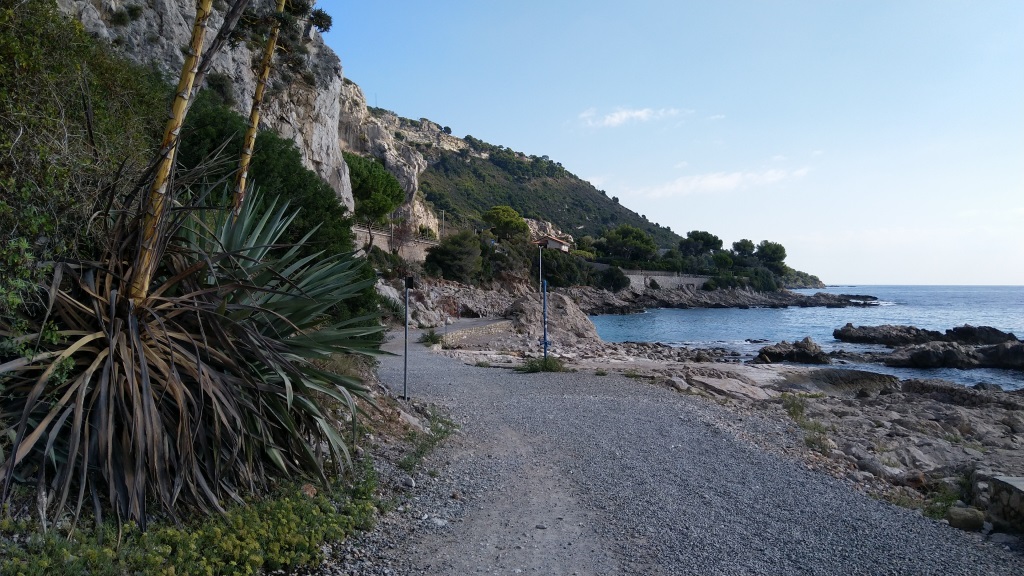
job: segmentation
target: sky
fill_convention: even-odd
[[[828,284],[1024,284],[1024,1],[1018,0],[609,1],[527,0],[400,0],[368,2],[317,1],[334,19],[325,41],[340,55],[344,75],[362,88],[368,103],[412,119],[427,118],[464,135],[533,155],[550,157],[631,209],[682,235],[691,230],[709,230],[729,244],[743,238],[783,243],[790,267],[815,274]]]

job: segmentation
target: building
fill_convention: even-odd
[[[570,251],[570,244],[567,242],[551,235],[546,235],[533,242],[535,244],[545,248],[557,250],[567,253]]]

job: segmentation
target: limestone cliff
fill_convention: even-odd
[[[348,171],[342,155],[343,150],[376,156],[399,180],[406,192],[406,203],[398,212],[415,227],[425,226],[438,231],[438,219],[417,195],[418,177],[428,167],[422,151],[435,147],[456,151],[468,146],[465,142],[446,133],[442,127],[428,120],[408,120],[388,112],[368,109],[362,89],[344,76],[340,60],[314,29],[307,29],[303,41],[308,53],[308,69],[299,75],[291,75],[276,68],[265,101],[261,120],[263,125],[294,141],[301,152],[304,164],[329,182],[341,202],[351,209],[354,205]],[[173,77],[177,76],[183,61],[182,48],[190,37],[195,8],[192,0],[57,0],[62,10],[80,20],[87,31],[110,42],[127,56],[141,63],[153,63]],[[244,116],[248,113],[256,81],[254,65],[259,60],[261,47],[238,43],[225,47],[214,60],[212,72],[230,77],[236,107]],[[211,18],[207,41],[208,46],[221,23],[224,5],[220,4]],[[132,18],[122,17],[127,10]]]

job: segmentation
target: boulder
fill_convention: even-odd
[[[600,341],[596,329],[589,318],[571,298],[562,294],[548,294],[548,324],[547,329],[549,341],[561,347],[571,347],[582,341]],[[507,311],[516,331],[532,338],[541,338],[543,334],[543,302],[540,294],[532,293],[517,299]]]
[[[985,517],[984,512],[975,508],[965,507],[951,507],[947,513],[946,518],[952,527],[967,531],[980,531],[984,527]]]
[[[809,336],[799,342],[791,343],[784,341],[760,349],[756,362],[769,363],[784,361],[807,364],[830,364],[831,360]]]

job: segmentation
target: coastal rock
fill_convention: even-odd
[[[970,325],[966,325],[946,330],[945,336],[948,341],[971,345],[991,345],[1009,342],[1017,343],[1019,341],[1014,334],[1001,331],[992,327],[984,326],[975,327]]]
[[[932,368],[944,367],[951,368],[966,368],[979,366],[980,359],[973,350],[952,342],[934,341],[898,349],[885,359],[885,365],[897,367]]]
[[[851,322],[833,331],[833,335],[837,340],[853,343],[879,344],[894,347],[907,346],[932,342],[951,342],[971,346],[991,345],[1009,342],[1014,343],[1020,342],[1014,334],[1001,331],[995,328],[984,326],[977,327],[969,325],[949,329],[942,333],[937,331],[921,329],[913,326],[893,325],[867,326],[854,327]]]
[[[557,290],[572,297],[587,314],[622,314],[639,312],[649,308],[782,308],[790,307],[865,306],[873,305],[873,300],[868,297],[821,293],[806,295],[784,290],[765,292],[737,288],[708,291],[692,287],[664,288],[653,290],[632,286],[616,293],[592,287],[580,286]]]
[[[764,363],[771,363],[785,361],[807,364],[830,364],[831,360],[810,337],[805,337],[801,342],[790,343],[785,341],[761,348],[755,362]]]
[[[833,331],[833,335],[836,339],[844,342],[855,343],[880,344],[892,347],[912,345],[944,340],[944,335],[936,331],[924,330],[911,326],[890,325],[854,327],[852,323],[847,323],[846,325]]]
[[[868,398],[884,391],[900,391],[900,380],[895,376],[860,370],[828,368],[802,371],[787,375],[781,383],[775,385],[777,389],[810,392],[822,392],[829,395],[838,396],[854,396]]]
[[[560,294],[548,294],[548,324],[547,333],[549,341],[561,347],[575,346],[579,341],[592,341],[599,340],[595,327],[589,318],[570,297]],[[540,294],[533,293],[522,297],[515,301],[509,309],[508,314],[516,330],[532,339],[543,338],[543,302]]]
[[[988,346],[973,346],[952,342],[937,341],[898,349],[882,360],[887,365],[897,367],[930,368],[953,368],[968,369],[981,367],[1020,370],[1024,370],[1024,343],[1016,342],[1009,342]]]

